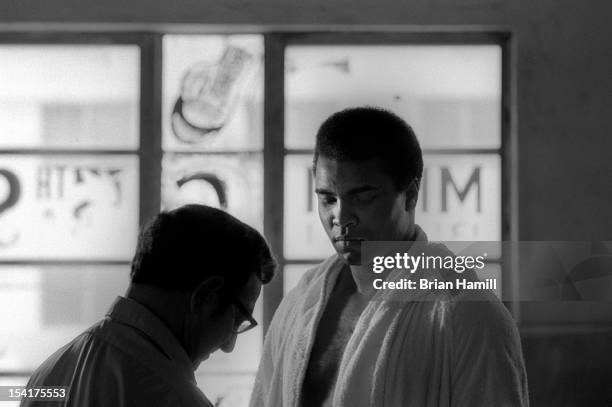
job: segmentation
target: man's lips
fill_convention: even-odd
[[[332,239],[334,243],[339,242],[361,242],[367,240],[364,238],[348,236],[337,236]]]

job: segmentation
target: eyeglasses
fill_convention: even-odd
[[[235,323],[234,330],[233,332],[236,334],[240,334],[245,332],[251,329],[256,327],[258,324],[251,314],[243,304],[238,300],[234,298],[233,303],[242,315],[241,319]]]

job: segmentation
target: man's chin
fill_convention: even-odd
[[[337,253],[347,265],[352,266],[357,266],[361,264],[361,253],[358,251],[337,251]]]
[[[211,353],[206,353],[201,356],[195,361],[193,362],[194,370],[197,370],[202,362],[206,361],[211,355]]]

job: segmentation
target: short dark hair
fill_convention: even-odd
[[[339,161],[363,161],[379,157],[385,171],[391,178],[397,189],[404,187],[414,179],[421,179],[423,171],[423,161],[421,148],[413,130],[404,120],[390,111],[379,108],[366,106],[346,109],[333,114],[323,122],[316,135],[316,143],[313,162],[313,167],[315,171],[319,155]]]
[[[224,290],[227,295],[237,295],[247,282],[251,274],[255,274],[264,285],[271,280],[276,268],[276,262],[264,238],[258,231],[221,210],[202,205],[190,204],[168,212],[162,212],[154,217],[140,232],[136,251],[131,266],[131,282],[145,284],[172,290],[189,291],[194,289],[207,278],[219,275],[225,279]]]

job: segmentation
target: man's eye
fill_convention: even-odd
[[[377,194],[373,193],[362,193],[364,194],[359,194],[354,197],[354,200],[356,203],[365,204],[372,202],[377,196]]]
[[[321,195],[319,196],[319,200],[322,204],[327,205],[329,205],[334,203],[336,202],[336,198],[332,196],[325,195]]]

